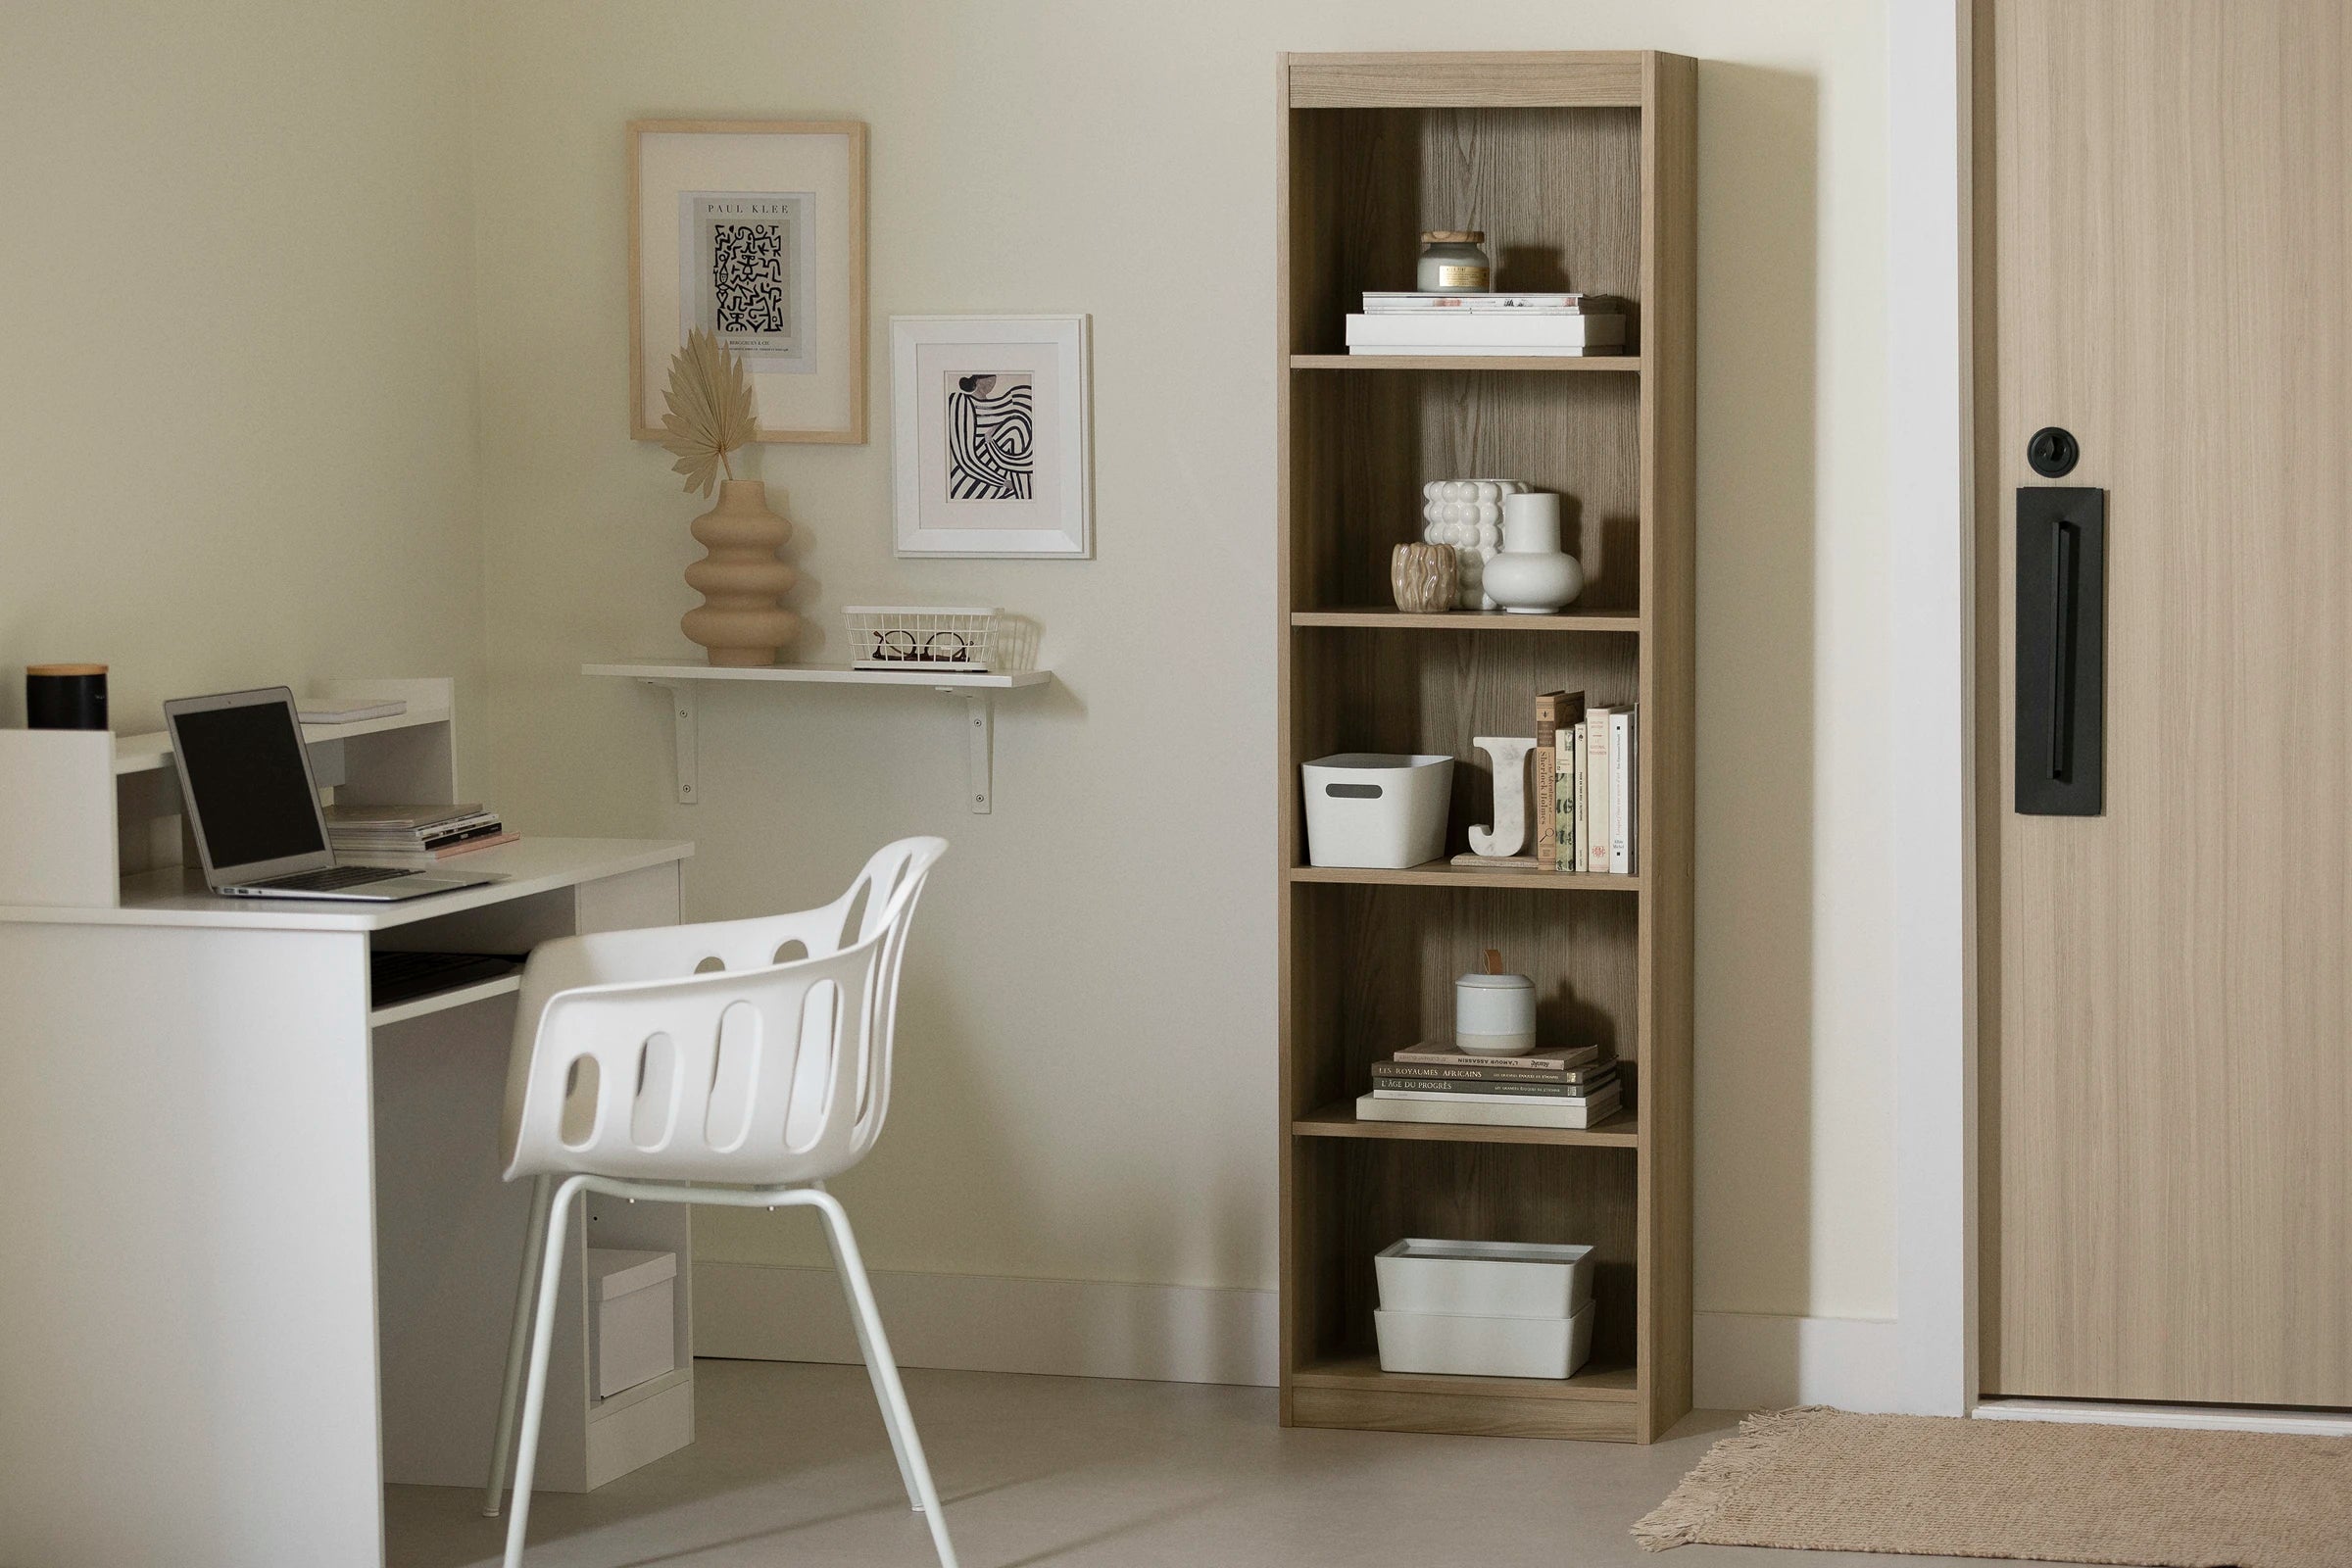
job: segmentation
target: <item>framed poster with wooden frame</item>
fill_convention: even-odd
[[[644,120],[629,124],[630,430],[636,439],[660,439],[667,363],[692,327],[706,327],[744,359],[756,394],[759,441],[861,444],[866,440],[867,342],[866,265],[866,125],[858,122]]]

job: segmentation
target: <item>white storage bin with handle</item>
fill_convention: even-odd
[[[1335,755],[1301,764],[1306,819],[1308,862],[1312,866],[1401,869],[1440,858],[1444,853],[1453,759],[1449,756],[1351,753]]]
[[[590,1248],[585,1252],[592,1317],[593,1376],[598,1397],[607,1397],[675,1369],[675,1286],[678,1260],[675,1252]]]
[[[1590,1301],[1572,1317],[1477,1315],[1378,1310],[1374,1314],[1381,1369],[1385,1372],[1562,1379],[1571,1376],[1589,1358],[1595,1303]]]
[[[1392,1311],[1479,1315],[1570,1318],[1592,1299],[1592,1248],[1589,1246],[1442,1240],[1407,1238],[1381,1250],[1375,1259],[1380,1307]]]

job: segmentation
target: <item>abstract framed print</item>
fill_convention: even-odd
[[[660,439],[667,363],[692,328],[708,329],[742,358],[752,378],[760,442],[862,443],[866,438],[866,126],[854,122],[640,121],[629,125],[631,428],[635,439]]]
[[[892,317],[894,543],[899,557],[1035,558],[1085,559],[1092,557],[1088,317],[1077,315],[1039,317]]]

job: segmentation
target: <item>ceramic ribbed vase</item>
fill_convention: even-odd
[[[792,587],[798,574],[778,558],[777,549],[790,537],[791,524],[768,507],[763,481],[731,479],[720,482],[717,504],[691,523],[691,534],[706,547],[706,557],[685,568],[686,582],[702,594],[706,603],[686,612],[680,624],[688,639],[708,650],[708,662],[716,667],[767,666],[798,632],[798,616],[780,607],[780,596]]]

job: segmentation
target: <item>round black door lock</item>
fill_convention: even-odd
[[[2047,426],[2036,431],[2030,439],[2027,453],[2029,464],[2037,474],[2051,478],[2063,477],[2075,467],[2080,458],[2079,444],[2071,432],[2059,426]]]

